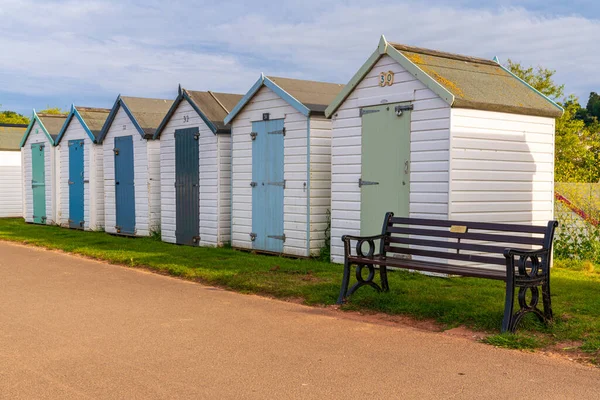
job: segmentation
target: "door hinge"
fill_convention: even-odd
[[[370,185],[379,185],[379,182],[369,181],[365,181],[360,178],[359,178],[358,182],[358,186],[360,187]]]
[[[359,113],[361,117],[366,114],[376,113],[380,111],[379,109],[371,109],[373,110],[363,109],[361,108],[359,112]]]
[[[74,182],[70,180],[68,182],[69,186],[70,185],[74,184]]]
[[[257,236],[257,234],[255,233],[251,233],[249,234],[250,238],[251,241],[255,241]]]
[[[269,238],[283,241],[284,242],[286,241],[286,237],[284,233],[283,235],[279,236],[280,235],[272,235],[266,236]]]
[[[252,187],[256,187],[257,186],[257,182],[254,182],[254,181],[250,183],[251,188]]]
[[[280,130],[272,131],[268,132],[268,134],[280,134],[284,136],[285,136],[286,132],[286,128],[284,126],[284,128]]]
[[[68,223],[71,224],[73,221],[74,220],[68,219]]]
[[[270,182],[266,183],[269,185],[276,186],[282,186],[285,190],[286,186],[286,180],[284,180],[280,182]]]
[[[258,134],[257,132],[251,132],[250,135],[252,140],[254,141],[256,138]]]

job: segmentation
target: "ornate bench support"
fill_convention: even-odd
[[[550,289],[550,268],[549,264],[550,254],[546,249],[528,252],[507,249],[504,253],[506,260],[506,293],[504,317],[502,324],[502,332],[515,332],[519,323],[527,313],[534,313],[542,323],[549,324],[553,319],[551,306]],[[515,288],[519,288],[517,295],[520,310],[514,313]],[[542,291],[543,311],[538,308],[540,286]],[[527,301],[527,292],[530,292],[531,299]]]

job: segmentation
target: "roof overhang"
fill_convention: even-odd
[[[60,131],[56,140],[56,145],[60,144],[61,141],[73,118],[76,117],[80,123],[86,133],[90,139],[94,143],[98,143],[95,137],[87,125],[74,105],[72,105],[71,110],[63,126]]]
[[[21,149],[25,144],[30,133],[36,121],[41,127],[45,135],[46,135],[52,146],[55,146],[56,144],[54,140],[38,116],[34,108],[32,117],[28,126],[21,141],[20,145]]]
[[[142,138],[149,139],[123,100],[119,94],[105,122],[97,140],[98,145],[103,142],[114,120],[119,109],[121,106]]]
[[[263,74],[259,78],[247,93],[227,116],[224,120],[224,124],[229,124],[254,96],[262,86],[266,86],[274,92],[296,110],[305,116],[309,116],[311,114],[310,109],[287,92]]]

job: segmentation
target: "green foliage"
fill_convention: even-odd
[[[539,66],[534,70],[534,67],[525,67],[520,64],[522,63],[514,62],[510,59],[507,60],[507,68],[516,75],[540,92],[553,100],[558,100],[563,97],[565,85],[557,85],[552,79],[556,71]]]
[[[62,110],[60,107],[49,107],[49,106],[45,109],[37,111],[38,114],[48,114],[61,115],[65,115],[69,113],[69,111]]]
[[[548,344],[548,340],[534,336],[528,335],[507,333],[503,334],[491,335],[481,341],[483,342],[498,347],[522,350],[532,350],[544,347]]]
[[[7,111],[0,111],[0,123],[11,124],[29,124],[29,118],[26,117],[13,111],[5,110]]]
[[[331,258],[330,248],[331,240],[330,234],[331,228],[331,213],[328,208],[326,216],[327,220],[327,224],[324,233],[325,238],[322,246],[319,253],[318,260],[325,262],[330,262]]]
[[[586,108],[587,112],[589,113],[590,117],[594,117],[597,119],[595,120],[600,120],[600,95],[599,95],[595,92],[591,92],[589,98]]]

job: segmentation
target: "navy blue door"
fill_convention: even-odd
[[[176,240],[177,244],[193,245],[198,243],[199,239],[199,148],[198,144],[199,136],[199,129],[197,128],[180,129],[175,131],[175,154],[176,176],[175,184],[176,200]]]
[[[283,251],[283,244],[285,240],[284,232],[283,213],[285,183],[284,178],[284,119],[253,122],[253,131],[256,135],[253,141],[252,150],[252,223],[253,245],[255,249],[279,253]]]
[[[135,231],[135,201],[134,178],[134,168],[133,145],[132,136],[115,137],[114,159],[115,173],[115,189],[116,211],[116,225],[117,233],[128,234],[134,235]]]
[[[69,189],[69,227],[79,229],[83,229],[84,225],[84,144],[83,140],[71,140],[68,142],[69,150],[69,175],[68,179]]]

